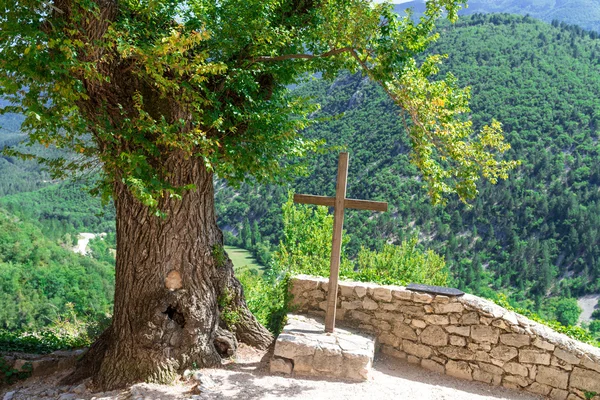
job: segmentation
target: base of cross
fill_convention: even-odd
[[[270,363],[270,369],[272,373],[282,373],[288,375],[295,375],[340,378],[361,381],[368,380],[372,365],[375,349],[375,338],[365,333],[349,329],[336,328],[334,333],[323,333],[324,327],[323,320],[317,317],[311,317],[294,314],[288,314],[287,324],[277,339],[274,351],[274,356]]]

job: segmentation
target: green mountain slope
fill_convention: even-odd
[[[450,54],[443,70],[453,71],[463,85],[472,85],[472,119],[477,127],[495,118],[503,122],[507,137],[513,148],[507,157],[522,159],[523,165],[509,180],[496,186],[482,185],[480,195],[470,208],[453,201],[445,210],[431,206],[414,168],[408,162],[408,144],[398,112],[379,89],[360,76],[340,76],[332,83],[317,81],[298,89],[299,93],[310,95],[324,106],[315,118],[332,118],[313,127],[307,135],[327,138],[328,144],[345,146],[351,153],[348,196],[390,201],[390,213],[377,215],[363,212],[349,212],[345,228],[354,236],[347,250],[355,254],[361,245],[376,247],[384,241],[398,242],[407,236],[418,234],[421,242],[445,254],[460,287],[479,293],[504,288],[512,291],[515,299],[531,299],[537,302],[551,293],[570,296],[600,289],[600,173],[598,137],[600,118],[600,41],[575,27],[553,26],[525,17],[502,15],[476,16],[461,19],[457,26],[443,26],[444,33],[433,51]],[[276,238],[279,230],[278,215],[269,199],[281,203],[284,190],[247,185],[233,195],[228,187],[219,192],[219,215],[223,224],[236,232],[241,231],[243,219],[258,220],[262,236]],[[311,176],[297,180],[292,186],[299,192],[333,196],[335,183],[336,155],[331,154],[313,159]]]
[[[49,325],[62,318],[69,317],[73,310],[79,318],[95,318],[99,315],[111,312],[114,287],[114,267],[109,263],[75,254],[69,249],[59,246],[56,242],[45,237],[37,226],[13,216],[0,208],[0,329],[19,330],[24,329],[33,330]]]
[[[555,20],[569,24],[573,24],[578,25],[586,29],[600,32],[600,1],[596,0],[468,0],[468,7],[459,13],[461,15],[469,15],[477,13],[506,13],[523,15],[527,15],[548,22]],[[416,0],[405,3],[395,5],[396,12],[403,14],[407,8],[413,8],[415,17],[421,15],[425,7],[425,2],[422,0]]]

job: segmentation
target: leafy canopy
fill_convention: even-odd
[[[419,65],[414,58],[436,39],[433,22],[445,12],[452,22],[457,18],[460,0],[428,0],[426,12],[417,24],[408,16],[400,19],[389,4],[373,4],[368,0],[152,0],[26,0],[8,3],[0,0],[0,94],[13,102],[1,112],[18,112],[26,116],[22,129],[29,133],[29,142],[75,150],[76,156],[43,160],[58,177],[71,170],[102,166],[106,184],[119,180],[127,184],[137,197],[151,207],[164,195],[176,195],[193,186],[171,180],[169,166],[173,156],[183,159],[200,159],[205,165],[235,183],[250,175],[264,180],[298,171],[287,161],[319,148],[320,142],[303,139],[301,131],[308,126],[314,107],[305,99],[292,97],[287,88],[318,73],[329,79],[342,70],[361,71],[380,84],[409,118],[406,123],[413,146],[413,161],[423,173],[434,202],[443,202],[446,195],[456,193],[463,201],[476,195],[476,182],[481,175],[493,182],[505,177],[515,163],[496,158],[509,147],[503,140],[500,124],[494,121],[475,135],[467,117],[469,90],[459,88],[452,74],[434,81],[442,56],[431,56]]]

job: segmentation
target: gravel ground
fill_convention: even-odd
[[[183,380],[173,385],[137,384],[126,390],[103,393],[92,393],[85,388],[85,384],[77,387],[60,387],[56,383],[62,375],[57,374],[43,378],[32,378],[1,392],[5,396],[0,399],[7,400],[6,392],[11,400],[75,400],[80,399],[93,400],[143,400],[224,399],[308,399],[312,400],[323,399],[374,399],[378,400],[391,399],[421,400],[436,399],[457,399],[464,400],[487,399],[541,399],[537,396],[479,383],[460,380],[428,371],[414,365],[390,357],[382,356],[376,360],[370,380],[362,383],[352,383],[343,381],[289,378],[269,374],[267,366],[268,354],[246,348],[236,362],[228,364],[222,369],[207,369],[200,371],[196,379]]]

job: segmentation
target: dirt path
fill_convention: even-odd
[[[203,383],[207,388],[198,392],[196,380],[182,381],[174,385],[137,384],[126,390],[107,393],[91,393],[82,387],[64,387],[56,386],[59,375],[43,378],[31,378],[0,393],[15,392],[9,395],[10,400],[47,400],[51,399],[70,400],[84,399],[89,400],[196,400],[203,399],[226,400],[230,399],[253,400],[293,399],[324,400],[330,399],[359,400],[372,399],[439,400],[446,399],[468,400],[491,399],[541,399],[537,396],[479,383],[460,380],[431,372],[399,360],[383,356],[376,360],[371,380],[361,383],[352,383],[343,381],[300,378],[290,378],[269,374],[267,367],[268,355],[246,348],[242,359],[228,365],[221,369],[207,369],[201,371]]]
[[[72,249],[73,251],[74,252],[82,255],[86,255],[87,251],[87,247],[90,240],[94,239],[97,235],[93,233],[80,233],[78,236],[78,241],[76,246]]]
[[[600,299],[600,294],[594,294],[592,295],[588,295],[578,298],[578,305],[582,308],[582,312],[580,315],[578,323],[580,324],[583,322],[588,322],[591,320],[591,316],[594,311],[599,299]]]

